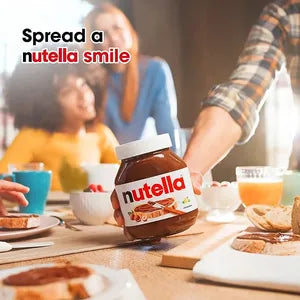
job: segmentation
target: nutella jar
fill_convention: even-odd
[[[115,181],[117,195],[120,203],[120,207],[125,220],[125,226],[128,232],[133,238],[138,239],[158,238],[178,233],[187,229],[195,223],[198,212],[197,204],[194,194],[189,172],[185,162],[170,150],[172,144],[168,134],[163,134],[155,137],[143,140],[139,140],[116,147],[117,156],[122,161],[117,175]]]

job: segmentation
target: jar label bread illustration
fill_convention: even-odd
[[[171,172],[125,184],[117,185],[116,189],[122,212],[124,216],[126,226],[135,226],[170,218],[187,213],[197,208],[197,203],[194,194],[188,168],[184,168]]]

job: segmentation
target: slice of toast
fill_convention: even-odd
[[[86,266],[80,265],[56,265],[52,267],[40,267],[6,277],[2,281],[0,289],[0,299],[13,300],[30,300],[34,299],[45,300],[51,300],[62,299],[67,300],[72,299],[85,299],[100,294],[104,290],[107,283],[105,277],[98,274],[92,269]]]
[[[0,218],[0,227],[7,229],[26,229],[35,228],[40,226],[40,217],[39,215],[29,214],[8,214],[10,215],[2,216]]]
[[[292,229],[293,233],[298,234],[300,234],[300,196],[296,196],[294,199],[293,207],[292,212]]]
[[[246,233],[250,238],[244,239],[242,234],[235,238],[232,244],[232,248],[243,252],[264,254],[269,255],[278,255],[282,256],[295,255],[300,256],[300,236],[295,235],[288,233],[289,234],[275,233],[267,233],[259,232],[257,233]],[[275,235],[277,234],[281,236],[275,241],[268,241],[268,235]],[[285,241],[285,236],[292,237],[296,240],[289,240]],[[251,238],[251,234],[253,237]]]
[[[246,208],[246,215],[251,222],[258,228],[265,231],[280,232],[288,232],[291,228],[291,223],[292,208],[289,206],[282,206],[256,205],[252,205]]]

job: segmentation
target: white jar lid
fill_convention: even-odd
[[[172,143],[169,134],[164,134],[160,135],[157,135],[157,136],[124,144],[121,145],[116,147],[116,151],[118,159],[121,160],[140,155],[148,153],[162,149],[168,148],[172,146]]]

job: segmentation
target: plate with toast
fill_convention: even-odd
[[[243,252],[243,251],[234,250],[231,246],[232,240],[228,243],[224,244],[210,253],[204,256],[202,260],[196,263],[193,269],[193,277],[199,280],[207,280],[222,283],[235,285],[284,291],[300,293],[300,284],[299,277],[300,261],[299,256],[292,255],[286,256],[282,256]]]
[[[82,264],[70,264],[44,264],[21,267],[0,271],[0,299],[12,300],[17,298],[25,300],[38,299],[49,299],[53,300],[60,299],[88,299],[92,300],[111,299],[121,299],[120,297],[132,284],[127,275],[126,270],[114,270],[100,265]],[[145,299],[140,297],[136,299]]]
[[[46,231],[50,229],[59,224],[59,220],[54,217],[44,215],[24,214],[11,214],[0,217],[0,241],[17,239],[35,235]]]
[[[285,206],[252,205],[246,208],[245,213],[254,226],[249,228],[245,231],[240,233],[228,243],[226,243],[207,255],[194,266],[193,273],[194,277],[198,279],[202,279],[231,284],[287,291],[300,293],[300,283],[298,273],[300,266],[300,197],[296,197],[294,201],[293,207]]]

